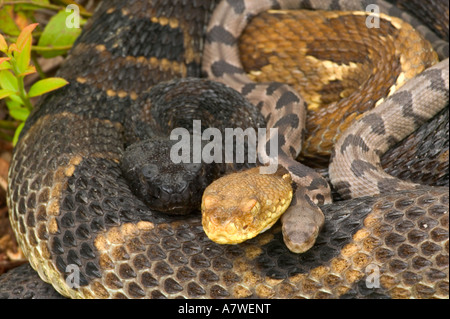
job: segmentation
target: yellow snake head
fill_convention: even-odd
[[[279,218],[289,206],[293,196],[291,176],[287,170],[280,166],[275,174],[260,174],[258,167],[227,175],[215,181],[205,189],[202,200],[202,222],[205,232],[210,239],[221,244],[237,244],[249,239],[270,228]]]

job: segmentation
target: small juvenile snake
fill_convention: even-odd
[[[209,241],[202,228],[199,216],[173,217],[150,209],[132,193],[123,176],[120,164],[127,141],[124,130],[129,110],[136,104],[142,105],[142,112],[134,116],[141,118],[149,117],[148,87],[154,84],[180,77],[197,76],[205,26],[216,1],[193,1],[139,0],[125,1],[112,0],[103,2],[74,47],[59,73],[70,81],[70,85],[45,97],[27,121],[13,156],[9,177],[8,197],[11,221],[22,249],[41,278],[50,283],[64,296],[75,298],[155,298],[296,297],[327,298],[364,296],[404,298],[413,297],[448,297],[448,254],[445,250],[445,242],[448,248],[448,195],[434,189],[420,190],[340,202],[320,207],[325,213],[325,223],[313,247],[304,254],[293,254],[284,247],[278,225],[263,234],[238,245],[219,245]],[[22,283],[12,275],[0,278],[0,296],[13,297],[27,295]],[[380,274],[380,287],[368,292],[365,283],[370,266],[378,267]],[[340,1],[313,1],[326,9],[342,9]],[[71,269],[78,269],[80,288],[70,285]],[[228,1],[236,11],[242,11],[246,2],[242,0]],[[385,14],[395,12],[393,8],[377,1]],[[348,1],[358,6],[350,9],[365,9],[360,1]],[[445,48],[445,43],[435,48]]]

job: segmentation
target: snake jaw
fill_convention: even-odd
[[[209,194],[203,196],[202,205],[202,222],[205,232],[209,238],[215,242],[222,244],[237,244],[254,237],[252,227],[255,223],[255,218],[261,206],[257,199],[252,198],[237,199],[231,203],[229,200],[227,205],[223,206],[224,198]]]

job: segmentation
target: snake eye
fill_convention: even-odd
[[[244,199],[239,206],[239,207],[241,211],[246,213],[250,213],[257,203],[257,200],[253,198],[247,198],[249,199]]]
[[[219,202],[217,198],[213,196],[209,195],[205,195],[203,198],[203,203],[202,205],[205,210],[209,210],[215,207],[218,202]]]

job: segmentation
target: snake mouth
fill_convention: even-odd
[[[196,195],[201,193],[196,184],[192,182],[184,182],[182,183],[176,183],[169,185],[165,184],[153,185],[146,190],[146,194],[143,194],[144,200],[149,208],[172,215],[185,215],[199,209],[200,203],[200,195]]]
[[[249,228],[250,225],[242,225],[233,221],[229,221],[226,223],[222,223],[218,225],[214,218],[205,217],[207,218],[202,218],[202,222],[203,228],[207,236],[213,241],[220,244],[238,244],[243,242],[256,236],[259,233],[244,231]]]
[[[220,244],[238,244],[255,237],[259,234],[272,227],[278,219],[260,219],[261,205],[257,200],[252,198],[243,200],[236,206],[231,206],[227,207],[224,202],[210,195],[205,195],[202,201],[202,222],[203,228],[207,236],[213,241]]]
[[[187,214],[191,212],[196,209],[193,207],[180,206],[182,205],[178,206],[166,207],[162,208],[162,207],[155,208],[155,210],[172,215],[183,215]]]
[[[204,230],[207,236],[213,241],[220,244],[238,244],[257,235],[252,229],[252,225],[255,225],[254,211],[255,213],[258,209],[259,205],[256,200],[250,200],[237,206],[233,205],[227,206],[227,203],[216,197],[211,195],[205,195],[202,199],[202,203],[201,207],[202,213],[202,222]]]
[[[273,219],[265,223],[257,223],[255,219],[243,221],[239,221],[234,218],[231,218],[225,221],[219,221],[220,217],[209,216],[210,214],[202,214],[202,222],[203,228],[207,236],[213,241],[220,244],[238,244],[255,237],[269,229],[277,222],[279,218]]]
[[[146,203],[149,208],[170,215],[184,215],[189,214],[193,212],[198,209],[198,203],[185,202],[181,202],[175,203],[172,201],[165,202],[157,200],[150,200]]]

